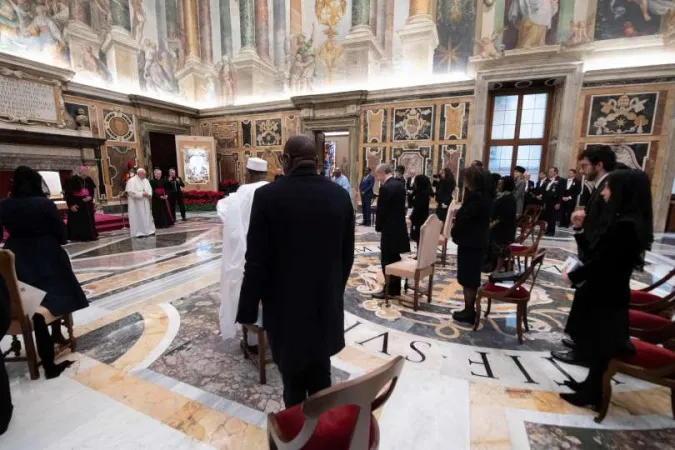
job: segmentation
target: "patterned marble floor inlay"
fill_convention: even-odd
[[[7,436],[0,437],[0,449],[32,450],[36,448],[90,448],[124,450],[167,448],[256,450],[266,448],[266,414],[283,409],[281,376],[274,364],[267,365],[267,385],[259,384],[257,368],[242,355],[238,337],[224,341],[219,332],[219,287],[222,228],[215,213],[198,213],[149,239],[129,239],[127,230],[102,233],[98,242],[67,244],[74,269],[90,300],[90,307],[74,314],[78,353],[64,355],[76,363],[57,380],[29,380],[26,362],[7,363],[16,412]],[[356,228],[355,263],[345,294],[345,348],[331,359],[333,381],[337,384],[374,370],[393,357],[401,355],[406,363],[391,400],[374,414],[379,421],[382,450],[437,449],[675,449],[675,430],[669,390],[620,374],[614,377],[612,401],[607,419],[599,425],[594,422],[595,412],[565,403],[558,394],[567,391],[564,380],[584,380],[588,369],[555,362],[549,352],[559,347],[574,291],[560,280],[561,263],[577,249],[570,232],[560,229],[555,238],[541,241],[548,252],[529,305],[529,330],[522,346],[516,340],[514,307],[493,302],[490,317],[481,319],[480,330],[452,321],[452,312],[463,307],[462,290],[456,280],[456,248],[450,244],[447,266],[436,265],[432,303],[422,296],[418,312],[413,311],[410,292],[386,308],[371,295],[381,289],[380,237],[371,226]],[[675,236],[669,235],[658,239],[644,272],[634,272],[633,287],[645,287],[669,271],[674,266]],[[669,282],[657,292],[662,296],[674,288]],[[8,349],[11,338],[5,337],[0,343],[2,350]]]

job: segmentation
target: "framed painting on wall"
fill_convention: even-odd
[[[198,190],[203,191],[208,190],[213,191],[217,190],[217,186],[215,146],[215,141],[213,137],[195,136],[176,136],[176,144],[179,175],[184,179],[186,186],[186,190]]]

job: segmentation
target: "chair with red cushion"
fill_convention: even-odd
[[[531,293],[534,289],[539,272],[545,256],[545,249],[541,249],[534,258],[531,265],[527,268],[513,286],[509,287],[499,286],[491,282],[485,283],[478,291],[476,303],[476,317],[474,325],[474,332],[478,329],[480,322],[481,302],[482,298],[487,298],[488,302],[485,317],[487,317],[490,312],[492,300],[515,304],[517,305],[517,314],[516,318],[518,343],[522,344],[523,324],[526,331],[529,331],[529,326],[527,322],[527,306],[531,297]],[[529,289],[524,286],[529,279],[531,282]]]
[[[524,211],[523,215],[530,216],[533,223],[535,223],[539,218],[542,212],[543,208],[541,205],[531,204],[526,207]]]
[[[656,295],[653,291],[669,281],[675,274],[675,269],[673,269],[663,277],[648,287],[638,290],[631,290],[630,308],[633,309],[649,312],[655,314],[659,313],[675,306],[675,290],[663,297]]]
[[[664,317],[637,310],[629,310],[629,331],[631,336],[635,337],[647,342],[655,344],[664,344],[675,338],[675,323]]]
[[[524,268],[527,269],[529,260],[533,258],[537,255],[540,242],[545,232],[547,225],[546,221],[537,221],[534,225],[529,228],[529,232],[525,236],[522,242],[509,245],[509,265],[508,263],[509,270],[512,270],[517,262],[518,269],[521,270],[521,257],[523,260]],[[528,246],[525,242],[528,236],[532,238],[532,244]]]
[[[603,376],[603,395],[601,408],[595,422],[600,423],[606,416],[611,398],[612,390],[612,378],[619,372],[652,383],[671,388],[671,405],[673,414],[675,417],[675,352],[653,344],[636,339],[631,339],[637,352],[633,355],[612,360]]]
[[[332,450],[377,449],[379,445],[379,426],[372,412],[382,406],[392,394],[402,370],[404,362],[403,357],[398,356],[379,368],[358,378],[321,391],[313,395],[303,403],[274,414],[268,414],[268,440],[270,449],[289,450]]]

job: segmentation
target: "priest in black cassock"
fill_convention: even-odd
[[[86,165],[80,165],[73,176],[67,180],[64,195],[68,208],[67,223],[68,239],[72,241],[93,241],[98,239],[98,236],[95,225],[95,212],[94,195],[96,187],[92,178],[88,176],[89,170]]]
[[[168,228],[174,224],[174,219],[172,215],[168,197],[167,182],[162,177],[162,173],[161,169],[154,169],[154,176],[150,183],[152,190],[152,212],[154,223],[156,228]]]

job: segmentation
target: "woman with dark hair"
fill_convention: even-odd
[[[435,193],[435,199],[437,204],[436,215],[443,223],[447,216],[448,210],[453,200],[453,193],[456,187],[456,182],[452,171],[448,168],[444,168],[440,173],[440,177],[434,181],[433,185],[436,190]]]
[[[457,257],[457,281],[463,288],[465,309],[454,313],[453,318],[458,321],[473,324],[475,319],[475,306],[477,291],[481,283],[481,269],[485,252],[488,242],[488,232],[490,220],[491,202],[491,196],[484,193],[486,186],[486,171],[478,167],[470,167],[461,172],[467,189],[461,208],[457,211],[454,224],[451,233],[452,240],[458,246]]]
[[[45,296],[32,319],[35,333],[37,351],[48,379],[57,377],[72,362],[66,361],[59,364],[54,363],[54,344],[68,344],[61,333],[60,324],[54,320],[88,306],[88,302],[72,269],[68,255],[62,247],[66,242],[66,229],[54,202],[44,196],[42,189],[42,177],[30,167],[21,166],[16,169],[13,175],[13,184],[11,196],[3,202],[0,211],[0,236],[2,236],[2,227],[6,228],[10,235],[3,249],[14,252],[16,273],[19,280],[45,292]],[[9,302],[3,282],[0,289],[0,301]],[[47,325],[53,322],[51,337]]]
[[[507,176],[499,179],[497,183],[497,193],[493,202],[490,226],[490,243],[485,265],[483,269],[484,272],[492,272],[497,268],[499,259],[504,260],[508,255],[508,246],[514,242],[516,230],[516,216],[517,202],[513,192],[515,189],[515,182],[512,177]]]
[[[578,346],[588,349],[589,372],[587,378],[580,383],[570,381],[565,384],[576,392],[560,394],[563,399],[577,406],[599,406],[602,398],[602,377],[612,358],[630,354],[635,350],[629,338],[628,316],[630,295],[630,281],[633,270],[643,264],[643,253],[650,248],[653,241],[653,224],[650,180],[644,172],[639,170],[620,170],[611,173],[601,194],[606,204],[601,216],[598,229],[592,242],[588,241],[583,233],[576,234],[579,248],[584,250],[582,264],[568,272],[563,270],[563,279],[570,281],[577,290],[578,301],[587,302],[584,306],[584,326],[576,327],[570,336]]]
[[[410,238],[414,241],[419,244],[420,234],[421,227],[427,219],[429,215],[429,204],[432,193],[431,184],[428,178],[424,175],[417,175],[414,179],[414,187],[412,197],[412,211],[409,218],[411,224],[410,233]]]

